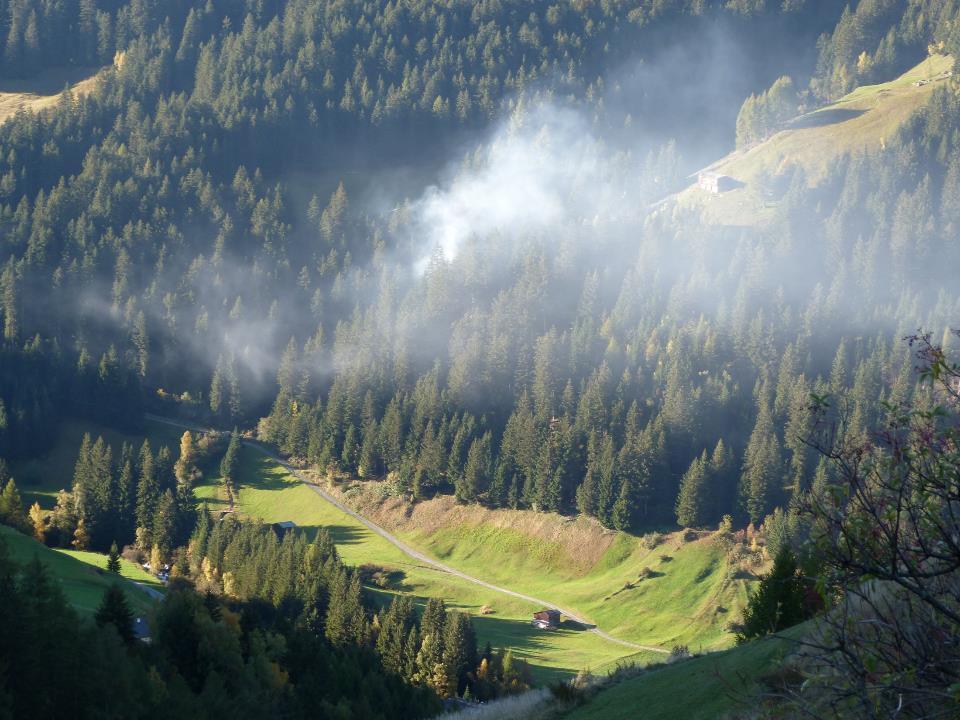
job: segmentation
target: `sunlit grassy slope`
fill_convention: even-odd
[[[752,642],[723,652],[713,653],[653,670],[634,678],[626,680],[600,692],[584,705],[567,716],[568,720],[676,720],[716,720],[743,710],[754,709],[759,702],[759,679],[776,670],[781,660],[795,648],[793,640],[800,635],[798,629],[786,633],[787,639],[769,638]]]
[[[685,543],[679,533],[668,535],[662,544],[648,550],[638,538],[620,533],[593,567],[575,572],[566,554],[544,552],[537,538],[511,528],[466,524],[441,528],[427,535],[412,529],[400,533],[403,537],[448,563],[467,572],[538,597],[551,597],[557,604],[578,611],[616,637],[667,648],[680,643],[706,649],[728,646],[732,638],[724,627],[739,614],[747,594],[747,579],[729,579],[725,552],[707,538]]]
[[[93,614],[100,603],[104,593],[112,583],[118,582],[124,589],[132,610],[139,615],[145,613],[152,602],[145,591],[133,584],[132,580],[140,580],[152,584],[156,581],[132,564],[122,559],[122,577],[118,578],[105,571],[106,557],[92,553],[77,553],[50,549],[30,538],[4,526],[0,526],[0,536],[6,544],[12,558],[21,565],[27,563],[36,555],[47,568],[51,576],[63,591],[69,603],[83,615],[89,616]]]
[[[531,613],[538,608],[526,602],[486,589],[413,561],[384,539],[324,500],[312,490],[298,481],[280,466],[254,450],[244,446],[241,454],[237,508],[242,514],[271,522],[291,520],[311,533],[321,526],[330,531],[344,560],[351,565],[373,564],[401,571],[392,587],[376,591],[385,603],[396,592],[408,593],[423,601],[430,597],[442,597],[449,606],[472,614],[480,643],[490,642],[494,647],[508,647],[531,663],[536,678],[543,681],[570,675],[585,667],[596,668],[609,665],[632,651],[628,648],[605,640],[592,633],[570,626],[551,632],[539,631],[530,626]],[[197,495],[213,507],[222,506],[219,477],[209,477],[196,488]],[[483,615],[480,611],[485,605],[492,609],[492,614]]]
[[[100,68],[53,68],[42,72],[38,75],[27,79],[0,78],[0,124],[22,110],[36,112],[56,105],[65,86],[70,86],[72,92],[76,95],[86,94],[94,89],[97,83],[96,76]]]
[[[941,55],[933,55],[899,77],[885,83],[860,87],[831,105],[796,119],[789,127],[754,147],[733,153],[710,168],[714,171],[728,175],[743,183],[743,187],[715,196],[693,186],[679,195],[680,204],[702,208],[707,218],[721,224],[734,225],[763,224],[775,211],[777,203],[768,197],[765,180],[793,166],[802,167],[811,186],[822,180],[832,162],[843,154],[862,152],[881,152],[900,126],[927,101],[934,89],[950,81],[943,76],[952,67],[953,57]]]

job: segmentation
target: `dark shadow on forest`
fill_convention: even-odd
[[[68,67],[64,68],[50,68],[29,78],[0,78],[0,93],[33,93],[39,95],[54,95],[64,90],[65,85],[72,85],[88,78],[100,71],[100,67]]]
[[[854,118],[858,117],[866,112],[866,110],[849,108],[834,108],[817,111],[796,118],[785,125],[789,129],[800,129],[820,127],[841,123]]]

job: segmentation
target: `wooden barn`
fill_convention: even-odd
[[[554,629],[560,626],[561,614],[559,610],[551,609],[545,609],[537,612],[533,614],[532,624],[539,629],[545,630]]]
[[[282,538],[287,533],[296,529],[296,524],[292,521],[281,521],[279,522],[272,523],[272,528],[279,538]]]
[[[727,175],[713,172],[702,172],[698,174],[697,183],[700,188],[712,194],[720,194],[734,189],[738,186],[738,182],[733,178]]]

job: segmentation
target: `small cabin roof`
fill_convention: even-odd
[[[151,633],[148,621],[143,617],[136,617],[133,624],[133,631],[136,638],[140,640],[147,640],[151,637]]]

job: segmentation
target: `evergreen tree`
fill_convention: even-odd
[[[799,573],[795,556],[788,545],[783,545],[776,557],[772,571],[766,576],[762,578],[755,592],[751,594],[744,612],[742,629],[737,636],[738,643],[785,629],[806,619],[803,601],[804,596],[803,581]]]
[[[105,593],[95,615],[96,624],[100,627],[111,625],[115,628],[118,634],[125,644],[132,645],[135,639],[133,628],[134,616],[128,604],[124,593],[118,584],[111,584]]]
[[[751,522],[758,524],[771,508],[777,495],[777,484],[781,477],[782,468],[779,443],[774,430],[769,400],[762,398],[756,422],[745,452],[741,480],[741,495],[746,512]],[[766,395],[766,390],[761,394]]]
[[[678,525],[682,527],[700,527],[706,522],[706,509],[710,503],[707,484],[709,463],[705,449],[701,456],[693,461],[681,480],[680,490],[676,503],[676,517]]]
[[[121,572],[120,553],[118,548],[116,542],[112,542],[109,552],[106,569],[110,572],[118,574]]]
[[[14,480],[10,478],[6,483],[0,496],[0,522],[26,533],[30,533],[30,524],[27,519],[23,506],[22,500]]]

